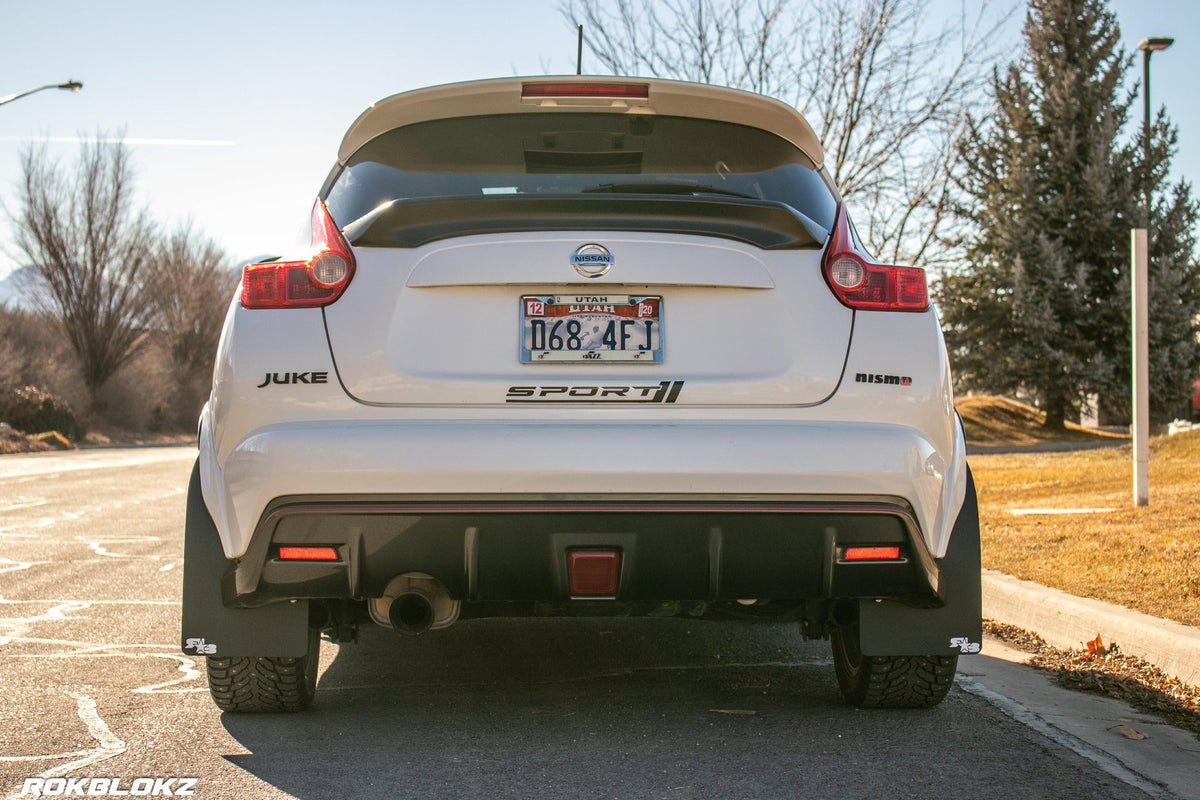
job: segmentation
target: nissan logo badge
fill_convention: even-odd
[[[580,275],[589,279],[598,278],[607,274],[614,264],[614,258],[607,248],[599,244],[589,243],[583,245],[576,249],[571,257],[571,264]]]

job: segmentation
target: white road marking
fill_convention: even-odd
[[[30,531],[51,527],[79,520],[90,514],[109,514],[128,505],[139,505],[145,502],[157,502],[186,494],[185,487],[180,486],[153,494],[123,499],[88,507],[81,510],[60,512],[60,514],[0,527],[0,538],[32,539],[40,537]],[[100,541],[158,541],[157,537],[144,537],[140,539],[132,539],[127,536],[117,539]],[[92,541],[87,537],[75,537],[79,541]]]
[[[17,571],[27,569],[37,564],[43,564],[51,562],[20,562],[9,559],[5,557],[0,557],[0,574],[4,573]]]
[[[89,608],[92,603],[83,601],[74,601],[56,604],[44,613],[36,616],[28,617],[0,618],[0,646],[4,646],[15,640],[23,637],[32,625],[43,622],[60,621],[81,618],[66,615]]]
[[[0,513],[3,513],[46,505],[51,501],[45,498],[33,499],[23,496],[18,496],[14,501],[0,505]]]
[[[0,756],[0,762],[14,762],[31,761],[52,760],[66,758],[72,758],[90,754],[92,750],[80,750],[55,754],[22,756]]]
[[[87,601],[59,599],[11,599],[0,596],[0,605],[7,604],[42,604],[87,603],[98,605],[181,605],[181,600],[132,600],[128,599],[112,600],[91,600]]]
[[[98,713],[96,703],[92,698],[85,694],[67,691],[66,693],[76,701],[78,715],[87,727],[89,735],[99,744],[93,749],[58,753],[0,757],[0,762],[26,762],[56,760],[68,758],[73,760],[42,772],[36,777],[45,778],[59,777],[74,771],[123,754],[127,749],[127,744],[114,734]],[[14,793],[11,797],[19,796]]]
[[[100,556],[122,559],[141,559],[160,560],[160,555],[142,555],[115,553],[107,549],[104,544],[121,544],[155,542],[161,541],[160,537],[149,536],[145,537],[97,539],[87,540],[88,549]],[[76,537],[76,541],[85,541],[85,537]]]
[[[48,778],[61,776],[73,771],[122,754],[127,750],[126,743],[114,735],[107,725],[99,715],[96,709],[96,702],[88,696],[81,693],[66,692],[76,700],[78,714],[87,726],[89,733],[100,745],[83,758],[63,764],[41,773],[38,777]]]
[[[142,648],[166,651],[172,650],[172,645],[156,644],[139,644],[87,646],[79,642],[80,648],[66,652],[27,654],[18,654],[15,658],[36,659],[120,658],[151,659],[160,659],[173,662],[182,675],[167,681],[140,686],[129,690],[133,693],[144,694],[161,694],[199,692],[208,691],[207,687],[175,688],[182,684],[201,678],[204,674],[197,666],[194,658],[171,652],[115,652],[123,649]]]
[[[183,675],[170,681],[136,688],[131,691],[135,693],[154,694],[173,693],[208,692],[208,686],[185,688],[170,688],[202,677],[204,673],[199,670],[193,658],[171,653],[152,653],[145,656],[175,660],[178,664],[177,668]]]
[[[197,452],[194,447],[180,446],[118,451],[76,451],[43,456],[36,454],[29,456],[8,456],[0,462],[0,479],[37,477],[46,477],[65,472],[120,468],[150,464],[193,461],[197,458]]]

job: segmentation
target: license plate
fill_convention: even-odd
[[[557,296],[521,296],[521,363],[599,362],[604,363],[661,363],[663,356],[663,331],[662,298],[654,296],[598,295],[561,295]]]

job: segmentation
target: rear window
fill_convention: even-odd
[[[677,216],[681,200],[782,207],[827,231],[832,227],[837,202],[820,174],[802,152],[788,142],[761,129],[724,122],[682,117],[574,112],[544,114],[532,113],[444,119],[405,126],[378,136],[356,152],[330,185],[325,200],[336,222],[344,228],[385,203],[490,198],[504,201],[503,208],[512,209],[520,198],[561,199],[565,214],[573,201],[616,196],[671,198],[664,206]]]

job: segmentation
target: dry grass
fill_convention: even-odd
[[[1136,509],[1132,503],[1132,466],[1129,446],[1061,453],[1028,453],[970,457],[979,495],[984,566],[1081,596],[1092,597],[1193,626],[1200,626],[1200,431],[1151,440],[1150,506]],[[1081,513],[1013,514],[1019,509],[1111,509]]]
[[[1071,441],[1129,437],[1085,428],[1068,422],[1065,431],[1048,431],[1041,427],[1044,422],[1044,413],[1013,400],[991,396],[968,396],[956,399],[955,406],[963,420],[967,441],[976,444],[1030,444],[1045,441]]]

